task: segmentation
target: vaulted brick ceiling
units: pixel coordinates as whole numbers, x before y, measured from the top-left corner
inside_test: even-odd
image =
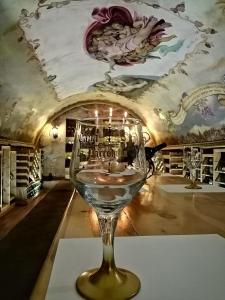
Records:
[[[224,83],[225,65],[225,1],[210,0],[186,1],[146,0],[136,1],[122,0],[118,1],[94,0],[75,1],[71,0],[54,2],[45,0],[34,1],[26,0],[15,1],[11,0],[1,0],[0,8],[0,138],[16,140],[33,143],[46,122],[67,109],[76,107],[81,102],[96,103],[101,102],[118,104],[143,119],[157,142],[166,141],[172,143],[200,142],[224,139],[218,132],[225,128],[225,87]]]

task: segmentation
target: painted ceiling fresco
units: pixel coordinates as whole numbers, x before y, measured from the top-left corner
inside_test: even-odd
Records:
[[[41,17],[37,18],[26,13],[19,23],[25,33],[25,37],[32,45],[43,69],[54,86],[59,99],[63,99],[78,92],[84,92],[90,84],[94,86],[96,82],[103,81],[99,87],[103,90],[117,89],[116,91],[124,91],[121,85],[128,86],[127,80],[120,84],[112,78],[119,76],[144,77],[150,79],[163,76],[181,60],[183,60],[186,54],[192,52],[196,45],[203,40],[201,23],[191,21],[181,17],[170,9],[174,7],[165,8],[154,5],[141,5],[136,1],[113,1],[117,5],[109,6],[107,1],[94,0],[90,1],[70,1],[65,6],[56,7],[42,6],[38,11]],[[143,86],[148,82],[140,78],[135,81],[136,87]],[[180,14],[185,11],[185,5],[177,5],[177,9]],[[205,28],[206,32],[213,29]],[[131,85],[134,85],[134,79]]]
[[[95,0],[68,0],[52,2],[47,0],[31,1],[26,0],[12,1],[2,0],[0,6],[1,43],[0,50],[1,77],[0,88],[0,137],[32,142],[46,121],[59,111],[80,101],[107,101],[120,104],[128,108],[143,119],[157,142],[165,141],[169,143],[191,143],[224,140],[225,114],[225,84],[224,80],[225,68],[225,1],[221,0],[170,0],[123,0],[117,1]]]

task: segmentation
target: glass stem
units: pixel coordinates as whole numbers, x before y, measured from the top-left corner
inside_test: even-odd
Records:
[[[118,219],[118,214],[114,214],[112,215],[98,215],[98,219],[102,238],[103,244],[103,257],[102,264],[99,270],[109,273],[116,269],[114,257],[114,235]]]

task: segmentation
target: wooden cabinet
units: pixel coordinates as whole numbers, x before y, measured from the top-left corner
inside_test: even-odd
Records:
[[[75,128],[76,124],[76,120],[74,119],[66,119],[66,129],[65,146],[65,178],[68,179],[69,179],[69,170],[71,158],[73,145],[74,141]]]
[[[14,199],[16,194],[16,152],[11,150],[10,146],[2,146],[0,150],[0,212],[9,206]]]
[[[163,159],[164,169],[164,173],[168,173],[174,175],[179,175],[183,176],[184,167],[183,160],[183,147],[167,147],[161,151]]]
[[[41,187],[41,178],[42,174],[41,169],[41,152],[38,150],[34,151],[32,147],[28,146],[14,145],[2,145],[0,149],[0,212],[6,209],[13,203],[20,200],[24,200],[30,197],[36,196],[39,192]]]
[[[18,199],[25,199],[35,197],[39,193],[41,188],[42,170],[42,155],[41,151],[25,148],[19,147],[21,148],[17,148],[16,163],[16,175],[17,195]]]
[[[218,185],[225,188],[225,145],[216,147],[215,146],[201,147],[191,146],[175,146],[167,147],[161,150],[161,152],[163,159],[164,169],[164,173],[175,175],[188,176],[188,169],[185,162],[187,153],[188,150],[190,153],[195,152],[195,154],[192,159],[192,167],[194,166],[196,174],[196,178],[203,184],[209,184]]]
[[[210,147],[201,148],[201,181],[202,183],[213,184],[213,169],[214,153],[214,149],[211,147]]]
[[[170,152],[170,173],[174,175],[183,175],[184,164],[183,163],[183,151],[177,151],[173,152],[174,151]]]
[[[213,184],[223,187],[225,187],[225,150],[224,148],[222,149],[214,149],[214,154],[213,171],[214,169],[213,176]]]

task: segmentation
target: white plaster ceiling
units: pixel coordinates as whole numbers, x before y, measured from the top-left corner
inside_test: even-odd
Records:
[[[217,131],[225,122],[224,78],[225,70],[225,1],[209,0],[187,1],[147,0],[123,0],[119,1],[93,0],[68,0],[64,1],[32,0],[1,0],[0,5],[0,138],[33,142],[44,124],[58,112],[81,101],[107,101],[117,103],[132,110],[144,120],[158,142],[170,137],[171,141],[178,142],[176,136],[196,132],[193,138],[198,139],[196,128],[213,128]],[[165,38],[174,35],[173,39],[160,41],[155,48],[148,52],[150,58],[144,57],[142,62],[138,53],[138,62],[129,66],[122,66],[117,62],[109,77],[104,77],[109,68],[109,64],[91,57],[84,46],[84,36],[88,27],[94,20],[92,13],[94,8],[109,8],[113,6],[125,7],[135,20],[136,13],[140,17],[155,17],[171,24],[170,27],[165,28]]]

